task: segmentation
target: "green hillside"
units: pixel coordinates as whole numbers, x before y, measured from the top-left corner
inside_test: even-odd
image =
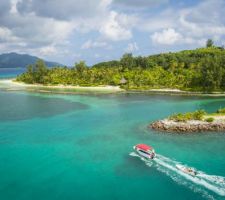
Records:
[[[17,67],[23,68],[27,67],[30,64],[35,64],[39,58],[37,57],[26,54],[8,53],[4,54],[1,54],[0,57],[0,68],[19,68]],[[50,67],[58,65],[62,65],[55,62],[49,62],[47,61],[45,62],[48,67]]]
[[[95,85],[119,85],[128,90],[135,89],[168,88],[174,88],[186,90],[207,91],[220,91],[225,90],[225,50],[220,47],[210,47],[191,50],[187,50],[174,53],[165,53],[143,57],[139,56],[135,57],[130,54],[124,54],[120,60],[99,63],[89,68],[86,66],[85,62],[76,63],[74,68],[61,68],[57,67],[49,70],[45,69],[43,64],[30,67],[26,73],[18,77],[18,80],[30,83],[57,84],[86,85],[90,86]]]

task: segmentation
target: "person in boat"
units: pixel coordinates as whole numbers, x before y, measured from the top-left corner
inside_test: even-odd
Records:
[[[196,171],[191,168],[187,168],[185,169],[186,173],[196,175],[198,173]]]
[[[155,157],[155,153],[153,152],[151,155],[151,159],[153,159]]]

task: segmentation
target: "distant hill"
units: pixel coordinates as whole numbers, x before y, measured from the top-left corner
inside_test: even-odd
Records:
[[[5,53],[0,55],[0,68],[16,68],[18,67],[23,68],[27,67],[27,65],[36,63],[37,60],[40,59],[40,58],[26,54],[9,53]],[[49,67],[58,66],[62,66],[62,64],[58,64],[60,63],[46,61],[44,60],[46,65]]]

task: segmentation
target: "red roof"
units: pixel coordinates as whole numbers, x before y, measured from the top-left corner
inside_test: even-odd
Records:
[[[136,147],[146,151],[151,150],[152,150],[152,147],[145,144],[140,144],[136,145]]]

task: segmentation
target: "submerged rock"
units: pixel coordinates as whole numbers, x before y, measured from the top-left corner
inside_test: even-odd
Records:
[[[177,122],[172,120],[164,119],[166,120],[161,120],[154,122],[151,125],[150,123],[150,128],[154,129],[155,130],[170,132],[185,132],[189,133],[194,132],[199,132],[218,131],[225,131],[225,121],[223,120],[216,120],[213,122],[209,122],[197,120],[192,120],[185,122]]]

